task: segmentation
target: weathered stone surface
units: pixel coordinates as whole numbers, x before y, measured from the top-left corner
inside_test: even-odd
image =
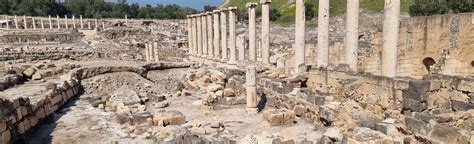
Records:
[[[36,68],[30,67],[31,68],[27,68],[24,72],[23,70],[23,73],[26,77],[31,78],[36,72],[37,71]]]
[[[422,121],[412,117],[406,116],[405,119],[405,126],[409,131],[413,132],[417,135],[424,135],[424,136],[428,135],[431,130],[431,129],[428,124],[428,123]]]
[[[126,105],[131,105],[136,104],[141,102],[141,100],[137,93],[133,90],[124,88],[119,88],[112,94],[108,101],[113,102],[121,102]]]
[[[430,87],[430,81],[422,80],[411,80],[409,83],[409,90],[415,92],[419,93],[423,93],[429,91]]]
[[[192,127],[191,129],[191,133],[195,134],[196,135],[205,135],[206,134],[206,130],[204,128],[200,127]]]
[[[457,111],[466,111],[472,109],[474,109],[474,105],[473,103],[469,103],[461,101],[451,100],[452,106],[453,109]]]
[[[379,131],[387,135],[393,135],[397,133],[398,132],[395,125],[393,124],[381,123],[377,123],[375,126],[375,130]]]
[[[186,122],[186,118],[185,117],[181,112],[175,111],[171,111],[167,112],[161,112],[154,114],[153,118],[154,124],[155,125],[160,125],[164,126],[169,125],[178,125],[183,124]]]
[[[468,92],[474,92],[474,82],[472,81],[462,80],[458,83],[457,88],[458,90]]]
[[[207,87],[206,91],[209,92],[216,92],[216,91],[224,89],[223,88],[223,86],[219,84],[213,84],[215,83],[211,84]]]
[[[416,112],[414,113],[414,117],[418,119],[426,122],[430,122],[430,120],[433,120],[439,123],[441,123],[448,122],[453,120],[453,117],[452,117],[448,115],[433,115],[428,113],[424,113]]]
[[[226,97],[232,97],[236,96],[235,93],[235,91],[231,88],[225,88],[223,91],[223,96]]]
[[[427,108],[427,104],[422,102],[411,99],[403,99],[403,107],[407,109],[409,109],[415,112],[419,112],[423,111]]]
[[[293,111],[285,109],[272,109],[270,110],[266,110],[263,114],[263,118],[272,125],[276,125],[289,123],[293,122],[294,118],[295,118],[295,114]]]
[[[10,130],[6,130],[8,131],[0,132],[1,136],[0,139],[1,137],[0,142],[3,144],[7,144],[11,142],[11,138],[12,138]]]
[[[323,136],[328,137],[337,141],[341,141],[343,137],[343,135],[341,129],[337,127],[332,127],[328,128],[324,133]]]

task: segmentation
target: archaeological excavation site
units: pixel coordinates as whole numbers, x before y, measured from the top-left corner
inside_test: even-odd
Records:
[[[306,14],[308,8],[304,0],[288,1],[295,16],[290,26],[281,26],[271,21],[272,0],[261,0],[241,6],[221,6],[216,9],[185,14],[183,19],[141,19],[132,17],[112,18],[94,18],[81,15],[51,15],[41,16],[0,14],[0,144],[101,144],[146,144],[150,143],[185,144],[409,144],[474,144],[474,13],[455,13],[425,16],[411,16],[401,11],[401,0],[384,0],[382,13],[369,14],[361,9],[358,0],[349,0],[343,5],[348,12],[338,16],[330,16],[330,0],[319,0],[314,20],[317,24],[308,25]]]

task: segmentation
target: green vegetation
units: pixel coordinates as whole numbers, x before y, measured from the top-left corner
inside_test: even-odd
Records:
[[[141,7],[137,4],[130,4],[126,3],[126,0],[118,0],[115,2],[107,2],[104,0],[64,0],[60,3],[55,0],[0,0],[0,14],[18,15],[39,16],[58,15],[62,16],[67,15],[73,15],[77,16],[82,15],[87,18],[122,18],[126,15],[130,18],[143,18],[166,19],[180,19],[185,18],[187,14],[198,13],[195,9],[185,7],[181,7],[177,5],[161,5],[159,4],[154,6],[148,5]],[[213,8],[208,6],[208,10]]]
[[[472,0],[415,0],[414,4],[410,6],[410,15],[415,16],[440,15],[439,14],[455,13],[472,12],[474,11],[474,4]]]

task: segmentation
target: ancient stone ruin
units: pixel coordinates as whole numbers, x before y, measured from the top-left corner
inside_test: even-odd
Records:
[[[359,144],[372,143],[394,144],[409,143],[474,143],[474,42],[474,13],[469,13],[416,17],[410,17],[400,14],[400,0],[385,0],[385,15],[373,16],[359,13],[359,0],[348,0],[346,16],[329,17],[329,0],[319,0],[318,28],[305,27],[305,6],[303,0],[295,0],[296,23],[290,28],[270,24],[270,10],[271,0],[260,0],[259,3],[248,3],[246,7],[249,15],[247,21],[237,18],[238,7],[229,7],[187,16],[184,20],[94,19],[77,18],[73,16],[39,17],[1,15],[5,20],[1,23],[0,42],[1,49],[0,62],[0,128],[0,144],[21,143],[194,143],[296,143],[300,144],[335,143]],[[257,19],[256,8],[261,8],[261,17]]]

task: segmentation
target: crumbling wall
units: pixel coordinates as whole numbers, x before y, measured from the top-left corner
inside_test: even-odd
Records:
[[[67,30],[47,29],[31,29],[29,30],[5,30],[0,36],[0,43],[7,44],[17,43],[22,44],[29,42],[27,43],[40,43],[38,44],[51,42],[64,43],[69,43],[73,42],[73,41],[81,38],[81,37],[80,33],[76,30],[72,29]]]

